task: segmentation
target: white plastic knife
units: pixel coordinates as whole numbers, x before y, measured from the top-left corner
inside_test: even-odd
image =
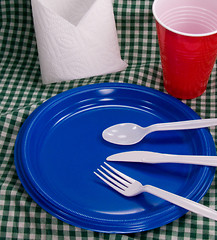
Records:
[[[127,152],[124,152],[116,154],[110,156],[105,160],[110,161],[116,161],[131,162],[152,163],[175,163],[192,164],[209,166],[213,166],[216,167],[217,165],[217,156],[196,155],[183,155],[165,154],[147,151],[131,151]]]

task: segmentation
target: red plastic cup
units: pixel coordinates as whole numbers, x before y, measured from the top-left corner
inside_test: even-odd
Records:
[[[192,99],[197,97],[204,93],[217,56],[217,0],[155,0],[153,6],[153,13],[156,20],[156,24],[163,72],[164,84],[165,88],[169,94],[177,98],[184,99]]]

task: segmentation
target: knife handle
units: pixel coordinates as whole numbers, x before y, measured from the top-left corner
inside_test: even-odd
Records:
[[[141,161],[145,163],[175,163],[192,164],[209,166],[213,166],[216,167],[217,165],[217,156],[196,155],[182,155],[166,154],[151,152],[143,152],[143,155]]]

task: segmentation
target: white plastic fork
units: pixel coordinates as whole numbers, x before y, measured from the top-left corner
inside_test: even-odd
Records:
[[[174,204],[197,214],[217,221],[217,211],[216,211],[201,204],[188,199],[183,197],[161,189],[150,185],[143,185],[139,182],[117,170],[105,162],[104,164],[108,167],[113,171],[108,170],[108,169],[101,165],[101,167],[104,171],[97,169],[98,173],[94,172],[100,179],[106,183],[115,190],[121,194],[125,196],[130,197],[135,196],[143,192],[147,192]]]

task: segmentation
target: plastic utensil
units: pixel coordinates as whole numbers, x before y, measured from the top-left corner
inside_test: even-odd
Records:
[[[112,155],[106,158],[107,161],[116,161],[131,162],[152,163],[175,163],[190,164],[201,165],[217,167],[217,156],[197,155],[185,155],[165,154],[147,151],[127,151],[129,152],[124,152]]]
[[[213,118],[211,119],[203,119],[191,120],[174,122],[162,123],[154,124],[144,128],[134,123],[123,123],[114,125],[104,130],[102,134],[103,138],[107,141],[115,144],[124,145],[130,145],[135,144],[141,141],[144,137],[150,133],[157,131],[176,130],[181,130],[194,129],[206,127],[215,126],[217,125],[217,118]]]
[[[109,165],[105,163],[113,172],[102,166],[101,167],[102,169],[108,173],[109,174],[107,174],[99,169],[97,169],[99,173],[95,172],[94,173],[102,180],[115,190],[121,194],[128,197],[132,197],[142,193],[147,192],[158,197],[170,202],[176,205],[186,209],[190,211],[203,216],[217,221],[217,211],[216,211],[201,204],[188,199],[183,197],[161,189],[150,185],[143,185],[139,182],[128,176],[122,173]]]

